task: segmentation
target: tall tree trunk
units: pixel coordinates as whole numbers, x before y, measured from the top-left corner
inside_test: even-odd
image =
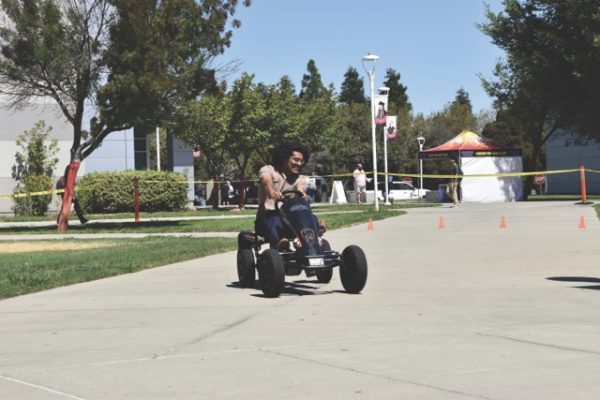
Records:
[[[238,197],[239,197],[239,208],[242,209],[245,207],[245,192],[246,186],[245,184],[246,176],[244,168],[240,173],[240,181]]]

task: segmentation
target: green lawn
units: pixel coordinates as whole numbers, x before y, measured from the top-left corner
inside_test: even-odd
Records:
[[[0,299],[48,289],[136,271],[232,250],[236,248],[236,240],[224,238],[187,238],[151,237],[139,239],[102,240],[98,239],[88,240],[82,239],[22,242],[18,245],[25,247],[28,243],[32,246],[46,245],[50,250],[30,252],[8,253],[4,252],[0,258]],[[53,246],[58,248],[68,245],[85,245],[90,242],[107,244],[109,247],[64,250],[51,250]],[[234,268],[235,259],[232,259],[232,271]],[[0,242],[0,248],[8,243]]]

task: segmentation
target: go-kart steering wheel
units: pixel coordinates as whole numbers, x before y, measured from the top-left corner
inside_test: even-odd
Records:
[[[281,192],[281,193],[283,197],[275,202],[276,203],[276,207],[278,208],[286,201],[291,199],[290,197],[286,197],[286,195],[294,194],[294,198],[299,197],[303,198],[305,195],[304,193],[296,189],[288,189],[290,190],[285,190]]]
[[[292,194],[296,195],[294,197],[298,196],[303,197],[306,195],[302,192],[296,189],[288,189],[290,190],[285,190],[281,192],[282,196],[284,197],[288,194]]]

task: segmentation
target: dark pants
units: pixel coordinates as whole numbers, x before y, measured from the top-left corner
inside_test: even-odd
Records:
[[[88,220],[85,216],[75,196],[76,195],[73,195],[72,202],[74,209],[75,212],[79,220],[82,224],[84,224],[88,222]],[[60,215],[60,211],[59,209],[59,214],[57,218],[57,224],[59,223]],[[64,197],[63,193],[60,194],[61,199]]]
[[[255,226],[255,230],[258,235],[265,237],[266,241],[270,243],[270,248],[276,248],[278,243],[283,237],[290,236],[291,234],[288,227],[286,227],[277,210],[267,210],[259,208],[256,217]]]

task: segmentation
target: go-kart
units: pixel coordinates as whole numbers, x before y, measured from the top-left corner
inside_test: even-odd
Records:
[[[348,246],[341,253],[331,250],[329,243],[321,237],[325,231],[324,226],[318,224],[308,201],[303,197],[303,193],[296,190],[282,191],[283,200],[277,202],[276,207],[283,222],[291,234],[291,249],[280,251],[269,248],[261,252],[262,244],[268,244],[265,238],[253,231],[241,231],[238,235],[237,270],[240,287],[255,287],[255,271],[258,271],[259,281],[263,294],[267,297],[278,297],[284,289],[286,275],[291,276],[299,275],[304,271],[307,277],[316,276],[319,283],[329,283],[332,278],[334,267],[340,267],[340,278],[345,291],[353,294],[360,293],[366,284],[368,267],[366,257],[361,248],[355,245]]]

